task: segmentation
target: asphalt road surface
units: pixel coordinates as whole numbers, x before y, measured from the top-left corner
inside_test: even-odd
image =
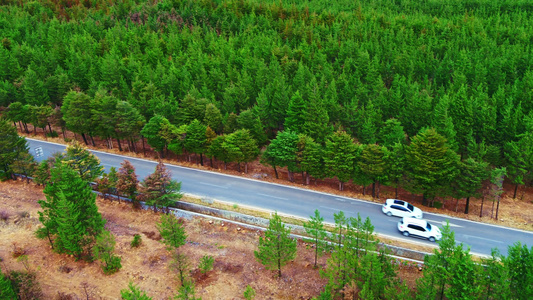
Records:
[[[243,206],[250,206],[273,211],[284,214],[305,218],[314,215],[315,208],[319,210],[326,222],[334,223],[333,214],[343,211],[347,217],[357,217],[358,212],[363,219],[369,217],[375,227],[375,232],[381,235],[400,240],[428,245],[437,245],[426,240],[410,237],[403,237],[397,229],[398,217],[388,217],[382,213],[380,204],[372,203],[361,200],[292,187],[206,171],[171,165],[167,165],[175,180],[182,182],[182,192],[202,198],[225,201]],[[438,214],[424,213],[424,218],[431,223],[440,227],[448,220],[458,243],[462,243],[465,248],[470,247],[471,253],[481,255],[490,255],[492,248],[498,248],[502,254],[507,255],[507,248],[516,242],[520,242],[529,246],[533,246],[533,232],[529,232],[505,227],[486,224],[455,218]],[[139,181],[155,170],[156,162],[96,151],[91,151],[98,157],[107,171],[112,167],[119,168],[122,161],[127,159],[135,166]],[[57,152],[61,152],[65,149],[64,145],[40,141],[27,138],[31,154],[35,155],[38,162]]]

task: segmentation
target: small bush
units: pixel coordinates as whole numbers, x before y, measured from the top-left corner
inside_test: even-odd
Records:
[[[443,205],[443,203],[438,201],[436,201],[433,203],[433,207],[438,208],[436,209],[441,209]]]
[[[102,268],[105,274],[108,275],[118,272],[121,268],[122,267],[121,262],[121,258],[117,256],[111,256],[104,266],[102,266]]]
[[[29,212],[25,211],[20,211],[22,212],[17,212],[17,215],[21,218],[28,218],[30,216]]]
[[[1,211],[0,212],[0,220],[1,220],[7,223],[8,219],[9,219],[10,215],[7,211],[3,210]]]
[[[202,274],[205,274],[213,269],[214,259],[214,257],[206,255],[202,257],[200,261],[199,268]]]
[[[67,274],[71,272],[72,270],[72,268],[65,265],[61,265],[58,269],[59,271],[63,273],[67,273]]]
[[[57,300],[73,300],[78,299],[75,294],[67,294],[62,292],[58,292],[54,299]]]
[[[131,245],[132,248],[136,248],[140,246],[142,242],[141,237],[139,234],[135,234],[132,241],[130,245]]]
[[[23,255],[25,255],[26,251],[21,247],[18,246],[17,243],[13,243],[12,245],[13,249],[12,254],[13,258],[17,258]]]
[[[46,133],[46,137],[49,137],[54,138],[59,136],[57,132],[55,131],[51,131],[53,132],[48,132]]]
[[[246,300],[250,300],[254,299],[255,295],[255,290],[249,285],[248,284],[245,290],[243,295]]]
[[[11,271],[9,277],[12,282],[14,287],[15,293],[19,295],[23,295],[25,297],[22,299],[41,299],[43,295],[40,287],[36,279],[36,275],[34,272],[20,271]]]

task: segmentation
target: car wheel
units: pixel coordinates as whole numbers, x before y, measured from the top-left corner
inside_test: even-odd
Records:
[[[427,239],[431,242],[435,242],[435,238],[434,237],[430,237]]]
[[[390,211],[385,214],[390,217],[391,215],[392,217],[392,213]]]
[[[405,231],[403,233],[404,236],[408,237],[409,236],[409,232]]]

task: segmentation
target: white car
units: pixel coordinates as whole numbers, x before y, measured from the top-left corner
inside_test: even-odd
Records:
[[[398,229],[404,236],[408,237],[410,235],[427,239],[432,242],[442,239],[442,235],[440,229],[436,226],[429,223],[425,220],[403,217],[398,223]]]
[[[409,203],[402,200],[392,199],[387,199],[385,203],[383,204],[382,208],[382,212],[389,216],[408,217],[422,219],[424,213],[420,209],[414,206]]]

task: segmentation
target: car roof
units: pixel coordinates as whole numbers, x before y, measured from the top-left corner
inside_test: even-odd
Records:
[[[422,219],[413,218],[409,217],[403,217],[404,224],[405,223],[414,224],[418,225],[425,226],[427,225],[427,221]]]
[[[385,201],[389,204],[395,204],[404,205],[408,202],[402,200],[396,199],[388,199]]]

